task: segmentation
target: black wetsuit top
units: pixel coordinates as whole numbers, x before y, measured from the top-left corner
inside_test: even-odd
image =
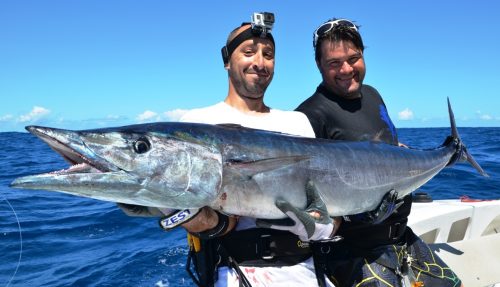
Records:
[[[301,104],[296,110],[306,114],[315,132],[316,138],[322,138],[338,140],[361,141],[381,141],[391,144],[398,145],[398,140],[396,130],[389,116],[384,103],[379,93],[372,86],[362,85],[360,92],[362,97],[355,99],[345,99],[327,90],[323,85],[319,85],[315,93]],[[352,222],[344,221],[341,225],[337,234],[344,237],[345,242],[357,247],[370,248],[377,246],[396,243],[402,241],[402,232],[395,232],[396,227],[405,228],[407,220],[411,207],[411,195],[404,197],[404,204],[392,215],[381,224],[375,225],[358,222]],[[390,239],[386,235],[390,229],[392,234]]]

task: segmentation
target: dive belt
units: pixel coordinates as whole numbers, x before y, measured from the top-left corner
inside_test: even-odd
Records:
[[[276,230],[265,228],[253,228],[230,233],[226,236],[219,238],[220,243],[236,262],[243,266],[254,266],[258,267],[273,266],[289,266],[297,264],[312,256],[311,250],[308,243],[302,241],[295,235],[287,231]],[[220,266],[224,266],[228,264],[223,260]]]
[[[396,244],[402,242],[404,238],[405,231],[407,227],[406,220],[398,222],[386,223],[384,222],[377,225],[365,226],[367,225],[358,226],[352,225],[346,228],[348,223],[344,222],[346,226],[341,226],[341,227],[337,234],[343,237],[345,242],[350,244],[354,247],[361,249],[371,249],[378,246]]]

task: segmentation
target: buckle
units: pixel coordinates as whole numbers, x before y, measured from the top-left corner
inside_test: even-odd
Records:
[[[266,260],[270,260],[274,258],[275,254],[271,249],[272,240],[272,236],[268,234],[261,234],[258,240],[256,247],[256,254],[260,256],[262,260],[263,259]]]

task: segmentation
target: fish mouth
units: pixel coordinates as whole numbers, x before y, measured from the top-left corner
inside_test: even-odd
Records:
[[[134,175],[114,165],[103,158],[98,156],[90,147],[85,144],[85,138],[91,136],[92,132],[67,130],[36,126],[29,126],[25,128],[49,145],[49,147],[62,156],[70,165],[68,168],[50,172],[16,178],[9,186],[13,188],[22,189],[57,191],[69,194],[113,202],[119,202],[142,205],[148,205],[150,202],[137,197],[136,191],[141,191],[141,181]]]
[[[48,144],[50,148],[57,152],[62,158],[70,164],[68,168],[47,173],[45,174],[54,175],[64,175],[82,173],[103,173],[119,171],[120,169],[94,154],[84,143],[77,132],[36,126],[29,126],[25,128],[31,133],[35,135]]]
[[[123,170],[95,154],[83,141],[81,132],[37,126],[29,126],[25,128],[31,133],[36,136],[49,145],[49,147],[62,156],[62,158],[70,164],[69,168],[21,177],[14,180],[9,187],[17,188],[51,190],[81,190],[92,185],[92,188],[110,188],[109,175],[123,183],[135,184],[136,182],[132,176]]]

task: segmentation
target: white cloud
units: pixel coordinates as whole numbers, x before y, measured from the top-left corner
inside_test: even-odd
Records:
[[[408,108],[407,108],[402,111],[398,113],[398,118],[401,120],[409,120],[413,119],[414,116],[413,111],[412,111]]]
[[[162,121],[162,120],[167,121],[179,121],[179,119],[189,110],[178,109],[174,109],[176,110],[166,111],[161,114],[148,110],[145,111],[136,117],[136,120],[139,122]]]
[[[179,121],[180,119],[188,110],[180,109],[174,109],[176,110],[168,111],[164,112],[163,114],[166,118],[167,120],[172,121]]]
[[[34,106],[32,110],[27,114],[19,116],[18,121],[24,123],[24,122],[35,121],[45,116],[50,113],[50,110],[47,109],[43,107],[35,106]]]
[[[5,115],[0,117],[0,121],[9,121],[13,119],[14,117],[13,115],[9,114]]]
[[[480,114],[480,119],[485,120],[491,120],[494,118],[491,116],[486,114],[482,114],[481,116]]]
[[[116,115],[110,115],[106,116],[106,119],[112,120],[116,120],[120,118],[120,116]]]
[[[152,111],[146,110],[141,114],[136,117],[136,120],[140,122],[151,121],[159,121],[160,119],[160,118],[157,113]]]
[[[479,109],[477,112],[476,110],[476,115],[482,120],[487,120],[485,121],[493,120],[494,118],[494,117],[488,114],[483,114]]]

